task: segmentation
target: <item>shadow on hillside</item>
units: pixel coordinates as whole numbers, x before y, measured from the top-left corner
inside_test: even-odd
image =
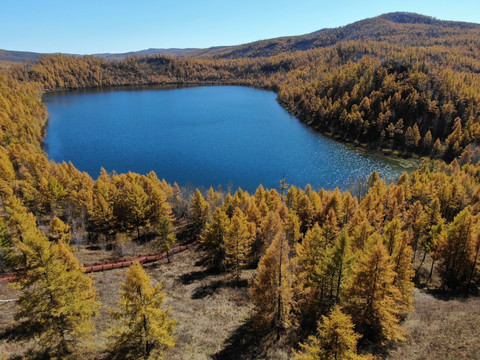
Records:
[[[213,360],[246,360],[258,358],[262,351],[262,347],[263,337],[258,335],[253,329],[253,324],[251,320],[249,320],[239,327],[224,343],[224,348],[213,356]]]
[[[35,337],[36,333],[38,333],[37,329],[33,326],[26,326],[26,323],[21,322],[7,328],[0,332],[0,340],[5,340],[8,342],[27,342]],[[15,354],[9,357],[8,356],[8,360],[22,360],[27,359],[44,360],[50,359],[46,351],[42,351],[35,349],[27,349],[22,355]]]
[[[207,285],[201,286],[195,290],[192,296],[192,299],[202,299],[206,297],[214,294],[218,289],[223,288],[244,288],[248,287],[248,281],[245,279],[237,281],[235,280],[226,281],[222,280],[214,281]]]
[[[456,289],[455,291],[442,289],[426,289],[425,292],[430,295],[434,297],[435,299],[445,301],[456,300],[463,301],[461,300],[467,301],[471,297],[479,297],[479,290],[477,286],[470,286],[472,287],[467,287]]]
[[[35,335],[35,328],[26,326],[23,322],[21,322],[8,327],[0,332],[0,340],[15,341],[25,341],[31,338]]]
[[[203,280],[212,275],[216,274],[210,270],[206,269],[208,270],[197,271],[193,271],[189,273],[181,275],[180,278],[182,284],[184,285],[188,285],[193,283],[194,282]]]

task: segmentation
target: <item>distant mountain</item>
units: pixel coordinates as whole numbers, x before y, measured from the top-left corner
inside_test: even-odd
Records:
[[[40,57],[43,54],[31,52],[16,51],[2,50],[0,48],[0,61],[17,62],[24,62],[30,60],[34,60]]]
[[[276,55],[285,52],[291,52],[331,46],[343,42],[356,40],[377,41],[384,41],[398,45],[408,45],[423,46],[447,44],[457,41],[463,41],[468,38],[480,36],[480,24],[439,20],[432,17],[406,12],[395,12],[381,15],[377,17],[361,20],[345,26],[331,29],[324,29],[305,35],[283,37],[265,40],[234,46],[219,46],[203,49],[188,48],[184,49],[173,48],[167,49],[156,49],[152,48],[145,50],[122,53],[110,53],[94,54],[94,56],[101,57],[111,60],[120,60],[131,56],[144,57],[154,55],[167,55],[185,57],[243,58],[248,57],[266,57]],[[0,50],[0,61],[18,62],[35,59],[44,54],[26,52]]]
[[[162,55],[179,56],[183,56],[187,54],[193,52],[201,50],[195,48],[183,49],[174,48],[166,49],[155,49],[151,48],[151,49],[121,53],[111,53],[93,54],[93,56],[99,57],[103,57],[109,60],[121,60],[132,56],[143,57],[160,54]],[[0,61],[17,62],[25,62],[29,60],[35,60],[44,55],[49,55],[45,53],[26,52],[20,51],[0,50]],[[77,54],[69,54],[75,56],[82,56]]]
[[[192,52],[200,50],[200,49],[193,48],[181,49],[177,48],[161,49],[149,48],[151,49],[121,53],[110,53],[94,54],[94,56],[101,57],[111,60],[121,60],[133,56],[142,57],[161,54],[161,55],[180,56],[184,56]]]

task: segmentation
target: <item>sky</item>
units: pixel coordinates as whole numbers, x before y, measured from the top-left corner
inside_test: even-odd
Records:
[[[480,0],[404,0],[400,1],[380,0],[236,0],[26,0],[0,0],[0,49],[49,53],[56,52],[80,54],[117,53],[153,48],[202,48],[225,45],[236,45],[269,38],[305,34],[325,28],[343,26],[356,21],[390,12],[405,11],[431,16],[439,19],[480,23]]]

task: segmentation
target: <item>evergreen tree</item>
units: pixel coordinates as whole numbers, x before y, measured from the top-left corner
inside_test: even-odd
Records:
[[[176,344],[172,333],[176,322],[170,318],[170,310],[161,309],[166,295],[161,290],[161,285],[152,286],[150,277],[145,272],[141,264],[136,263],[127,270],[125,283],[121,283],[121,298],[118,304],[118,309],[111,312],[113,318],[119,321],[120,325],[112,327],[108,335],[112,342],[111,344],[112,352],[116,354],[121,358],[132,359],[162,359],[164,352],[172,348]]]

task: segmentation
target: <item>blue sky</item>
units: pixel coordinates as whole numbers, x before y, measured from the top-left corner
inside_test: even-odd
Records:
[[[304,34],[324,28],[343,26],[355,21],[393,11],[405,11],[414,12],[446,20],[454,20],[480,23],[480,0],[405,0],[401,1],[375,0],[330,0],[244,0],[240,1],[220,0],[24,0],[0,0],[0,49],[42,52],[58,52],[84,54],[108,52],[124,52],[152,48],[169,48],[206,47],[222,45],[234,45],[273,37]]]

